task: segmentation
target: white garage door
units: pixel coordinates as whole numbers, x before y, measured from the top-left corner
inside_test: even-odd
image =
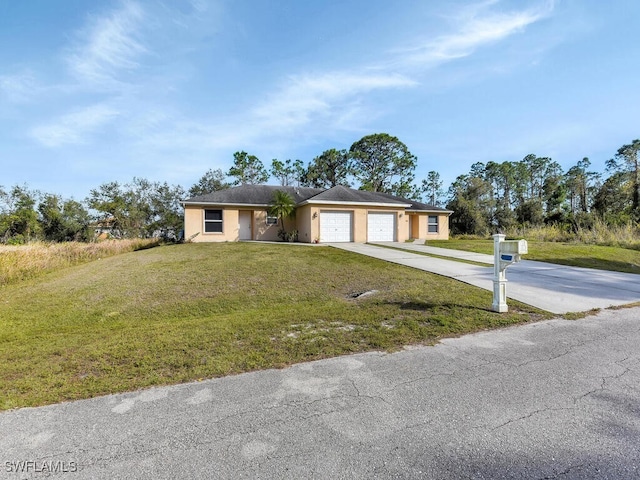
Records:
[[[372,242],[395,241],[395,213],[368,213],[368,226],[367,241]]]
[[[324,212],[320,212],[320,241],[325,243],[330,242],[352,242],[352,212],[338,212],[326,211]]]

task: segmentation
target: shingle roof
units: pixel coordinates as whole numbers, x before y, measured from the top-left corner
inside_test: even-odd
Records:
[[[288,192],[297,204],[315,195],[324,191],[323,189],[300,187],[262,185],[241,185],[241,186],[220,190],[212,193],[194,197],[184,200],[184,203],[210,203],[248,205],[269,205],[273,200],[274,192],[278,190]]]
[[[424,203],[413,200],[403,198],[384,193],[377,194],[380,195],[402,201],[412,205],[407,210],[419,211],[423,211],[444,212],[452,213],[452,211],[447,209]]]
[[[410,205],[406,210],[441,212],[451,212],[439,207],[379,192],[372,192],[352,189],[344,186],[336,186],[329,189],[323,189],[304,187],[261,185],[242,185],[191,198],[183,201],[184,204],[215,204],[238,205],[270,205],[273,200],[274,192],[278,190],[288,192],[297,204],[307,201],[315,203],[329,202],[334,203],[342,202],[347,203],[373,203],[402,206]]]
[[[315,195],[307,200],[317,202],[327,201],[332,202],[357,203],[380,203],[404,205],[411,203],[392,196],[383,196],[376,192],[372,192],[352,189],[344,186],[336,186]]]

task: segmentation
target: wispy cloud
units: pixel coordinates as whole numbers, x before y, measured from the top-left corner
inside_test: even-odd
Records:
[[[419,86],[419,78],[425,71],[451,60],[472,55],[479,48],[505,40],[548,15],[553,9],[553,2],[549,1],[532,8],[515,11],[499,11],[499,0],[489,0],[484,2],[472,4],[458,10],[450,19],[453,27],[450,33],[415,42],[411,47],[391,51],[387,61],[376,65],[360,65],[344,71],[339,70],[317,75],[292,75],[286,78],[280,88],[269,96],[251,112],[255,121],[270,132],[278,131],[289,132],[294,128],[310,124],[341,128],[346,124],[342,119],[348,119],[351,125],[362,125],[370,120],[371,109],[363,108],[363,103],[368,105],[368,95],[374,91],[385,91]]]
[[[264,102],[254,109],[252,113],[257,120],[272,131],[284,131],[310,123],[315,118],[321,117],[327,119],[344,116],[355,98],[376,90],[381,90],[395,88],[403,88],[414,86],[417,82],[398,74],[376,72],[372,73],[364,70],[357,72],[334,72],[317,75],[299,75],[289,77],[283,86]]]
[[[272,91],[255,92],[264,96],[253,108],[223,119],[209,118],[189,118],[178,110],[169,113],[158,110],[134,115],[128,129],[136,143],[152,150],[174,150],[184,152],[225,151],[233,148],[290,149],[297,143],[307,141],[309,137],[321,137],[340,132],[363,130],[386,109],[372,98],[384,98],[388,92],[419,87],[424,72],[449,60],[471,55],[479,48],[504,40],[547,15],[550,4],[534,9],[506,12],[499,9],[499,2],[492,0],[482,3],[476,3],[458,11],[451,21],[453,26],[451,32],[417,43],[412,48],[390,52],[394,60],[383,65],[355,64],[346,69],[286,75]]]
[[[34,76],[30,73],[21,73],[23,74],[8,75],[0,76],[0,98],[4,98],[10,103],[22,103],[29,102],[32,98],[37,89],[37,85]]]
[[[109,123],[120,114],[117,110],[107,105],[97,104],[63,116],[53,123],[36,127],[31,132],[31,136],[42,144],[48,147],[58,147],[71,144],[78,144],[85,143],[87,135]]]
[[[140,5],[131,1],[125,1],[120,8],[101,17],[93,17],[86,28],[79,33],[75,45],[71,50],[66,59],[71,71],[81,79],[99,85],[108,86],[118,82],[119,75],[124,71],[130,71],[138,68],[138,57],[148,51],[139,39],[139,30],[144,19],[144,11]]]
[[[313,67],[297,70],[308,72],[288,75],[284,72],[273,90],[247,91],[247,101],[259,96],[253,107],[221,118],[213,117],[193,106],[182,108],[171,101],[171,94],[162,95],[165,103],[157,104],[153,95],[133,95],[131,89],[120,88],[126,83],[136,85],[146,92],[158,88],[157,78],[170,82],[166,75],[153,78],[139,65],[147,55],[163,62],[162,48],[158,46],[156,34],[165,42],[168,28],[192,33],[207,5],[201,0],[193,0],[188,14],[170,15],[171,8],[168,3],[162,12],[145,10],[133,0],[124,0],[117,9],[89,19],[88,23],[74,38],[74,44],[67,52],[66,60],[79,85],[93,87],[102,94],[104,89],[112,97],[99,104],[77,109],[31,130],[31,137],[47,147],[82,144],[97,136],[101,130],[108,131],[129,149],[133,147],[154,160],[171,151],[199,158],[211,158],[211,152],[226,152],[236,148],[262,148],[277,145],[286,151],[311,136],[320,137],[342,132],[364,130],[390,106],[384,102],[387,93],[419,87],[424,73],[430,68],[451,60],[471,55],[480,48],[505,39],[548,15],[553,3],[534,9],[504,12],[494,0],[475,4],[457,12],[450,20],[452,27],[448,33],[417,41],[410,47],[389,52],[388,63],[378,65],[354,63],[347,68],[308,73]],[[151,30],[143,30],[148,22],[164,27]],[[172,72],[172,64],[162,64],[162,72]]]
[[[534,7],[520,11],[498,12],[490,11],[491,7],[500,2],[492,1],[471,5],[457,13],[452,19],[455,26],[454,32],[431,39],[425,39],[408,48],[395,51],[397,56],[394,63],[402,67],[430,67],[451,60],[466,57],[474,53],[477,49],[502,40],[522,31],[527,27],[546,17],[552,12],[554,5],[553,1],[547,1]]]

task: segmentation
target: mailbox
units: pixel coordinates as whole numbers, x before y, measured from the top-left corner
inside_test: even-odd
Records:
[[[508,308],[506,301],[506,268],[521,260],[521,255],[528,253],[528,245],[526,240],[514,240],[504,241],[504,234],[497,234],[493,236],[494,240],[494,270],[493,289],[494,293],[493,298],[492,310],[498,312],[507,312]]]
[[[523,239],[524,240],[517,240],[501,241],[499,244],[500,266],[500,270],[503,270],[512,264],[520,262],[522,254],[528,254],[528,246],[527,241]]]
[[[503,270],[512,264],[520,262],[521,258],[519,254],[513,253],[501,253],[500,256],[500,270]]]
[[[528,253],[528,245],[526,240],[522,239],[523,240],[514,240],[502,241],[499,245],[500,253],[509,254],[515,254],[520,255]]]

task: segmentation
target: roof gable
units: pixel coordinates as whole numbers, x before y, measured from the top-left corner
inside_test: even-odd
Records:
[[[320,203],[324,201],[330,202],[359,203],[374,203],[397,204],[400,206],[408,204],[404,201],[393,197],[382,197],[379,193],[352,189],[344,186],[338,185],[322,192],[308,199],[309,202]]]
[[[375,204],[401,208],[406,208],[407,210],[452,213],[451,211],[438,207],[385,193],[358,190],[340,185],[327,189],[304,187],[261,185],[242,185],[183,200],[182,204],[206,204],[268,206],[272,203],[275,191],[283,191],[291,195],[297,205],[309,203],[350,204]]]

